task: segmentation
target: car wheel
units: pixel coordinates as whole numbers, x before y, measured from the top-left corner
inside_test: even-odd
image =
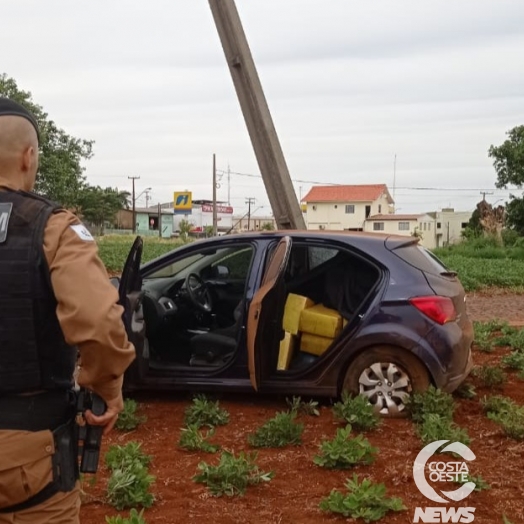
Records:
[[[382,346],[367,349],[357,356],[348,369],[345,376],[342,388],[352,394],[356,395],[360,394],[366,396],[378,414],[389,417],[401,417],[407,415],[406,402],[412,393],[426,390],[431,383],[428,371],[418,358],[404,350],[394,347]]]

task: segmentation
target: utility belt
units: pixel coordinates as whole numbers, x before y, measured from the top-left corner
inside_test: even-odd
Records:
[[[71,391],[56,391],[26,396],[0,396],[0,429],[5,430],[39,431],[48,430],[52,431],[55,449],[52,459],[52,481],[40,491],[30,498],[18,504],[0,509],[0,513],[11,513],[27,509],[40,504],[59,492],[67,492],[73,490],[79,477],[79,472],[95,473],[98,465],[99,452],[103,428],[86,425],[79,426],[76,422],[76,415],[90,408],[97,416],[105,412],[105,405],[100,398],[83,390],[77,392]],[[79,468],[79,456],[81,456],[81,464]]]
[[[75,417],[77,400],[74,390],[57,390],[27,395],[6,395],[0,396],[0,430],[42,431],[48,429],[52,431]]]

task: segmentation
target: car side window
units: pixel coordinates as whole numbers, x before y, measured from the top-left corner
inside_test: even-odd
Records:
[[[243,280],[247,279],[251,263],[253,252],[253,250],[250,246],[234,253],[230,254],[222,259],[213,263],[212,267],[223,266],[228,269],[228,279]]]
[[[339,249],[330,248],[315,246],[308,246],[308,253],[309,271],[324,263],[331,259],[339,253]]]

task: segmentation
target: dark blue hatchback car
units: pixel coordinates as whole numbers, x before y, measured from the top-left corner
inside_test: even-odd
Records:
[[[471,368],[472,324],[467,315],[464,290],[457,276],[412,237],[345,232],[277,232],[231,235],[188,244],[142,266],[140,262],[142,243],[140,237],[136,240],[120,281],[120,296],[126,310],[125,319],[130,336],[136,347],[138,357],[126,376],[126,389],[228,390],[336,397],[344,390],[365,395],[381,414],[393,416],[402,414],[407,399],[412,392],[425,390],[430,384],[451,392],[464,380]]]

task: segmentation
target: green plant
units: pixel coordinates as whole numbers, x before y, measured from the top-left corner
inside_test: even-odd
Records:
[[[293,396],[292,399],[286,398],[286,402],[289,407],[291,412],[295,412],[297,414],[304,413],[302,414],[313,416],[319,416],[320,414],[318,407],[318,402],[311,400],[307,403],[301,400],[300,395],[299,397]]]
[[[493,336],[496,332],[501,331],[508,327],[507,322],[496,319],[485,322],[474,321],[474,340],[477,347],[480,351],[487,352],[492,352],[499,339]]]
[[[151,456],[144,454],[141,449],[141,443],[134,441],[129,441],[125,446],[114,445],[110,446],[105,456],[105,462],[109,469],[112,470],[119,468],[124,468],[137,462],[146,467],[151,463]]]
[[[129,431],[137,428],[141,424],[147,421],[147,417],[143,415],[139,415],[136,413],[138,406],[137,402],[132,399],[126,399],[124,402],[124,407],[123,411],[119,415],[115,427],[120,430],[125,431]]]
[[[468,399],[472,399],[476,397],[477,395],[475,389],[475,388],[472,384],[465,382],[464,382],[455,390],[454,394],[459,397],[461,398]]]
[[[413,421],[417,423],[423,422],[426,415],[431,414],[437,415],[448,420],[452,420],[455,404],[452,395],[434,387],[430,386],[425,392],[420,393],[416,393],[410,396],[407,404],[409,412]]]
[[[357,430],[368,430],[376,428],[381,422],[379,415],[374,411],[373,407],[365,396],[361,395],[352,397],[348,392],[344,391],[341,397],[341,401],[337,402],[333,407],[333,413],[335,418],[349,424]]]
[[[490,334],[493,334],[504,329],[504,328],[508,327],[507,321],[500,319],[492,319],[486,322],[474,321],[474,326],[475,336],[477,333],[477,331],[485,331]]]
[[[513,407],[506,411],[502,410],[498,412],[488,412],[488,418],[501,426],[506,435],[516,440],[524,440],[524,407],[514,405]]]
[[[347,425],[346,427],[337,429],[336,435],[333,440],[322,442],[319,447],[320,453],[314,457],[313,462],[321,467],[343,469],[352,467],[358,464],[371,464],[375,459],[377,449],[371,446],[368,440],[361,434],[354,438],[350,438],[351,426]]]
[[[224,495],[231,496],[244,494],[248,486],[270,481],[273,476],[273,472],[261,472],[255,462],[257,456],[256,453],[248,454],[240,453],[237,457],[232,453],[223,450],[220,459],[219,464],[215,466],[210,465],[205,462],[199,462],[198,469],[202,472],[192,477],[195,482],[206,484],[211,493],[216,496],[220,496]]]
[[[123,517],[119,515],[118,516],[108,517],[106,516],[105,521],[106,519],[106,524],[146,524],[146,521],[143,516],[143,509],[138,513],[134,508],[130,510],[130,514],[128,518]]]
[[[512,524],[511,520],[510,522],[509,520],[504,514],[503,517],[503,524]]]
[[[506,325],[501,328],[501,334],[496,338],[494,342],[496,346],[508,346],[512,347],[514,344],[518,345],[518,335],[517,337],[518,330],[514,327],[510,326],[506,324]]]
[[[481,381],[483,386],[488,387],[500,386],[505,383],[507,378],[506,375],[500,366],[486,366],[477,367],[473,369],[473,375],[477,377]]]
[[[148,468],[137,462],[124,468],[118,468],[113,470],[108,482],[107,493],[109,503],[119,510],[127,508],[140,506],[145,507],[150,507],[155,500],[154,495],[149,492],[149,488],[156,478],[148,473]]]
[[[481,400],[481,404],[483,408],[486,413],[497,413],[509,411],[517,407],[515,403],[509,398],[501,395],[492,395],[494,396],[484,397]]]
[[[320,509],[324,511],[329,511],[335,513],[339,513],[346,517],[350,517],[354,519],[361,518],[366,522],[376,521],[381,519],[390,511],[401,511],[407,509],[400,498],[387,498],[384,484],[374,484],[368,479],[364,479],[360,484],[357,475],[353,475],[353,479],[347,479],[345,486],[349,491],[345,494],[336,490],[332,490],[329,496],[323,499],[320,504]]]
[[[255,433],[248,436],[248,442],[255,447],[283,447],[289,445],[299,445],[301,442],[301,437],[304,427],[302,423],[295,422],[296,412],[278,412],[273,419],[269,420],[263,425],[257,429]]]
[[[220,407],[218,401],[211,401],[206,398],[205,395],[198,395],[193,400],[192,405],[186,408],[184,421],[187,426],[195,426],[198,428],[205,426],[212,427],[220,425],[226,425],[229,421],[229,413],[224,409]]]
[[[111,471],[107,489],[108,502],[119,510],[129,507],[150,507],[154,501],[154,496],[148,491],[155,478],[148,473],[148,466],[152,458],[142,452],[140,443],[130,442],[124,446],[111,445],[105,457],[106,464]]]
[[[425,445],[438,440],[448,440],[461,442],[466,445],[471,441],[466,430],[455,425],[450,418],[434,413],[423,414],[423,419],[421,424],[418,424],[416,429],[419,436]]]
[[[524,371],[524,352],[518,351],[512,351],[511,355],[507,355],[502,358],[502,363],[508,367],[512,369],[520,371]]]
[[[508,345],[514,350],[520,351],[524,351],[524,329],[520,329],[520,330],[515,329],[515,330],[512,335],[509,336],[509,343]]]
[[[214,435],[214,428],[210,429],[205,435],[200,431],[196,425],[191,425],[185,428],[182,428],[179,442],[179,446],[184,449],[192,451],[202,451],[210,453],[216,453],[220,448],[220,446],[212,444],[208,441],[208,438]]]

